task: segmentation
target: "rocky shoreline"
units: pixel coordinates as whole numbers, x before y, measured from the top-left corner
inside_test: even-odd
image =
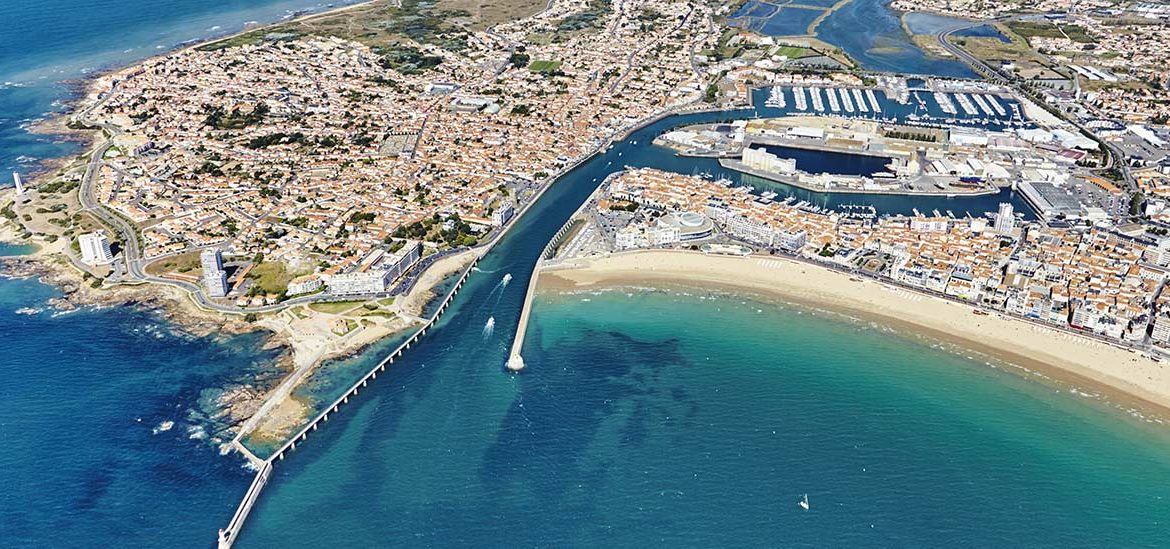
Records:
[[[103,287],[96,288],[73,268],[49,253],[39,252],[32,255],[0,257],[0,274],[11,279],[36,279],[57,289],[61,295],[51,299],[46,303],[60,313],[86,308],[130,307],[157,313],[161,319],[186,335],[199,338],[223,338],[267,330],[257,324],[204,311],[195,306],[181,290],[165,286],[146,284]],[[230,439],[240,425],[253,415],[264,401],[265,396],[293,367],[292,347],[285,337],[278,334],[268,334],[261,350],[282,350],[272,369],[280,375],[253,376],[215,389],[221,392],[209,409],[201,410],[216,429],[212,439]]]

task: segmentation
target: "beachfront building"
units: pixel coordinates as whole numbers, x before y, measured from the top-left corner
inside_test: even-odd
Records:
[[[212,297],[222,297],[226,296],[229,290],[227,282],[227,274],[223,267],[222,254],[220,250],[216,249],[204,249],[200,255],[200,260],[203,274],[202,278],[205,289],[208,295]]]
[[[774,232],[766,223],[760,222],[741,215],[732,215],[727,218],[726,229],[728,233],[749,242],[759,244],[769,248],[773,245]]]
[[[371,271],[344,273],[331,276],[329,280],[329,294],[343,296],[376,294],[385,291],[388,282],[386,271],[376,270]]]
[[[1155,343],[1166,344],[1170,344],[1170,311],[1166,311],[1158,315],[1154,322],[1151,334],[1151,338]]]
[[[679,226],[659,221],[653,226],[638,224],[631,224],[619,230],[615,236],[615,248],[619,250],[660,246],[670,246],[681,242]]]
[[[797,253],[807,244],[808,240],[807,232],[803,230],[794,231],[778,230],[774,236],[774,246],[790,253]]]
[[[95,266],[108,264],[113,261],[113,255],[111,250],[109,241],[103,233],[99,232],[82,234],[78,239],[82,262],[88,265]]]
[[[421,242],[409,241],[396,252],[388,254],[380,250],[367,256],[355,271],[330,276],[328,282],[329,294],[343,296],[370,295],[386,292],[392,282],[403,275],[421,259]]]

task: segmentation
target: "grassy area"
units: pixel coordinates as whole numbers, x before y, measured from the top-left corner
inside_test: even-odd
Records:
[[[351,310],[363,304],[365,301],[338,301],[336,302],[318,302],[309,304],[308,307],[313,310],[318,312],[330,314],[340,314]]]
[[[254,280],[254,287],[258,287],[263,294],[279,294],[285,292],[290,281],[297,275],[289,271],[284,263],[275,261],[264,261],[252,268],[247,274],[247,278]]]
[[[800,59],[806,57],[810,57],[818,54],[812,49],[788,45],[777,46],[775,51],[771,54],[774,55],[784,56],[790,59]]]
[[[1091,43],[1095,42],[1087,33],[1084,28],[1076,25],[1060,25],[1050,22],[1026,21],[1013,21],[1006,24],[1011,31],[1027,40],[1035,37],[1052,38],[1062,38],[1066,37],[1076,42],[1083,43]]]
[[[552,60],[536,60],[529,65],[528,69],[533,72],[548,74],[559,70],[562,61]]]
[[[162,259],[152,262],[144,268],[147,274],[154,276],[161,276],[167,273],[179,273],[192,276],[200,276],[202,272],[199,255],[199,251],[191,251],[167,258]]]
[[[390,52],[407,38],[423,43],[432,44],[451,50],[458,50],[464,48],[467,30],[479,30],[500,23],[526,17],[543,9],[547,2],[536,0],[496,0],[490,3],[470,0],[402,0],[400,5],[390,0],[374,0],[363,4],[257,29],[202,46],[203,50],[215,50],[246,44],[290,40],[309,35],[332,36],[358,41],[374,48]]]

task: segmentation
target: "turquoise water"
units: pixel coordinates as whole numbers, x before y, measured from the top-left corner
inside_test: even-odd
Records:
[[[32,244],[15,244],[4,242],[0,242],[0,257],[11,256],[21,256],[31,254],[37,250],[37,246]]]
[[[934,545],[939,544],[1158,545],[1158,525],[1165,522],[1166,435],[1104,406],[879,331],[725,297],[717,301],[665,294],[548,298],[538,302],[526,354],[531,369],[516,377],[501,373],[535,254],[601,178],[626,164],[722,174],[712,162],[680,158],[646,143],[677,124],[717,120],[730,115],[712,114],[659,123],[633,137],[562,180],[480,266],[441,323],[409,354],[280,464],[240,542],[243,547],[368,545],[769,544],[779,540],[818,545]],[[219,457],[212,441],[222,424],[207,415],[220,387],[278,375],[260,337],[195,338],[176,330],[156,314],[126,307],[56,314],[47,303],[57,292],[37,281],[0,279],[0,374],[0,483],[0,546],[210,546],[252,478],[236,456]],[[26,134],[21,128],[73,96],[64,80],[151,54],[192,38],[233,30],[248,19],[269,20],[312,2],[81,1],[0,2],[8,24],[1,27],[0,146],[0,185],[11,167],[30,169],[38,159],[73,151],[69,144]],[[1013,196],[962,199],[805,195],[823,205],[864,200],[887,212],[937,208],[980,213]],[[300,394],[325,399],[384,352],[384,343],[353,359],[336,362]],[[796,514],[795,499],[807,491],[814,511]],[[493,316],[495,333],[483,330]]]
[[[535,304],[525,352],[528,369],[514,377],[499,368],[508,338],[451,343],[448,336],[491,312],[464,306],[411,356],[276,468],[276,481],[267,489],[239,543],[244,547],[396,544],[410,546],[733,546],[789,543],[806,546],[1161,545],[1170,511],[1170,443],[1165,432],[1122,415],[1107,406],[874,327],[749,298],[698,292],[617,291],[570,295],[544,294]],[[804,513],[795,503],[807,492],[813,509]]]

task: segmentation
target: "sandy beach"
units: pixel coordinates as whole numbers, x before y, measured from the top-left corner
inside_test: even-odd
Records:
[[[540,286],[544,289],[561,290],[601,286],[630,286],[678,285],[741,290],[777,297],[785,301],[823,308],[904,328],[931,338],[951,342],[1032,370],[1041,371],[1073,384],[1101,389],[1110,399],[1148,409],[1163,417],[1170,416],[1170,367],[1143,354],[1081,336],[996,314],[976,315],[972,306],[918,293],[871,280],[854,278],[822,267],[767,255],[742,257],[705,255],[698,252],[653,250],[628,252],[572,262],[541,272]]]

